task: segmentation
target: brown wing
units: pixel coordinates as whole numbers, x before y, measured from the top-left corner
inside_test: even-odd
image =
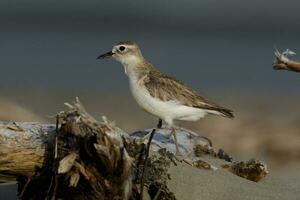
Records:
[[[183,84],[183,83],[156,70],[153,70],[148,73],[144,80],[145,85],[149,92],[151,96],[158,98],[164,101],[176,100],[184,105],[192,107],[200,108],[204,109],[217,111],[227,117],[233,118],[233,111],[220,106],[206,99],[198,94],[197,92]]]

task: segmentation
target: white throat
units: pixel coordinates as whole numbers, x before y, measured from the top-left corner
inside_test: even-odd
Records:
[[[137,67],[143,63],[143,59],[139,57],[132,55],[128,55],[130,56],[116,57],[114,58],[123,65],[124,69],[126,75],[130,76],[135,74],[135,70]]]

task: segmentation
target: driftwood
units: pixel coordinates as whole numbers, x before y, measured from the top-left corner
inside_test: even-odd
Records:
[[[147,149],[144,143],[133,138],[110,122],[103,118],[103,122],[99,123],[85,111],[79,101],[75,101],[74,105],[66,104],[70,107],[70,111],[62,112],[57,116],[57,125],[43,125],[36,123],[26,123],[6,122],[0,123],[0,180],[3,182],[11,181],[17,179],[19,186],[19,198],[24,199],[126,199],[139,199],[145,193],[139,190],[140,180],[144,182],[147,187],[146,194],[167,199],[175,199],[174,195],[166,187],[167,172],[165,166],[169,165],[171,161],[167,161],[166,157],[170,155],[165,152],[161,152],[144,162],[145,153]],[[145,174],[145,169],[153,165],[156,168]],[[157,165],[158,160],[165,160],[163,165],[160,161],[160,166]],[[160,176],[150,176],[150,173],[160,174]]]
[[[296,72],[300,72],[300,62],[294,61],[288,58],[288,55],[284,53],[280,53],[280,52],[276,50],[275,53],[275,57],[276,55],[275,62],[274,60],[273,65],[274,69],[279,70],[287,70]]]
[[[45,125],[33,123],[0,122],[0,182],[18,180],[19,199],[125,199],[138,200],[142,199],[149,200],[159,199],[170,200],[176,199],[173,191],[169,190],[167,182],[172,178],[168,171],[171,166],[176,166],[180,163],[207,170],[221,170],[222,168],[209,163],[201,158],[208,156],[212,158],[225,160],[228,170],[242,177],[258,181],[267,174],[266,166],[262,163],[255,161],[258,170],[252,165],[238,165],[234,163],[232,158],[222,150],[216,151],[212,148],[211,141],[197,134],[185,129],[177,128],[178,140],[183,159],[179,160],[172,155],[175,151],[174,141],[169,136],[170,130],[166,126],[156,130],[154,135],[153,128],[128,134],[106,119],[99,123],[91,116],[85,110],[78,100],[73,105],[67,104],[71,110],[57,114],[57,125]],[[149,150],[144,136],[152,132],[153,139],[148,160]]]
[[[0,122],[0,182],[15,180],[15,178],[21,176],[32,177],[35,173],[37,168],[41,168],[45,162],[46,156],[46,150],[53,139],[53,134],[55,130],[55,126],[51,125],[43,125],[36,123],[27,123],[5,122]]]

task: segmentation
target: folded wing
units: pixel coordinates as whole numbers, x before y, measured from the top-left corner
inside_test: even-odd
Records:
[[[152,70],[145,76],[144,81],[145,85],[151,96],[158,98],[163,101],[176,101],[183,105],[203,109],[210,111],[216,111],[217,113],[226,117],[233,118],[234,116],[232,110],[223,107],[216,104],[216,103],[212,102],[201,96],[198,93],[181,82],[156,70]]]

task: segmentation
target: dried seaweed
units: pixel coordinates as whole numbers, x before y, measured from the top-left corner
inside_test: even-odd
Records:
[[[233,160],[233,158],[229,155],[222,149],[219,149],[218,154],[217,152],[217,157],[224,160],[228,162],[232,162]]]
[[[216,155],[215,151],[213,149],[210,145],[206,144],[205,145],[199,144],[197,145],[195,145],[194,150],[194,154],[196,157],[200,157],[204,155],[211,155],[215,157]]]
[[[202,160],[198,160],[193,162],[193,166],[198,168],[201,169],[208,169],[206,170],[212,169],[212,168],[211,164],[208,163]]]
[[[257,182],[266,176],[269,172],[268,172],[266,164],[260,161],[257,161],[253,159],[248,160],[250,161],[244,162],[237,162],[232,164],[229,168],[230,171],[235,174],[239,176],[247,179],[253,181]]]
[[[169,172],[168,174],[168,170],[172,163],[174,163],[174,155],[166,151],[166,149],[161,149],[157,152],[154,152],[148,160],[146,164],[147,169],[148,169],[144,175],[144,180],[146,188],[148,188],[146,191],[148,192],[151,198],[152,199],[156,198],[158,200],[163,199],[170,200],[174,200],[175,198],[174,194],[167,189],[167,181],[171,178]],[[144,166],[142,165],[137,165],[134,173],[136,177],[134,184],[139,185],[140,183],[140,178],[142,175],[141,171]],[[153,195],[154,191],[156,191],[154,188],[156,187],[158,193],[159,190],[159,194]],[[151,185],[151,190],[150,188]]]

